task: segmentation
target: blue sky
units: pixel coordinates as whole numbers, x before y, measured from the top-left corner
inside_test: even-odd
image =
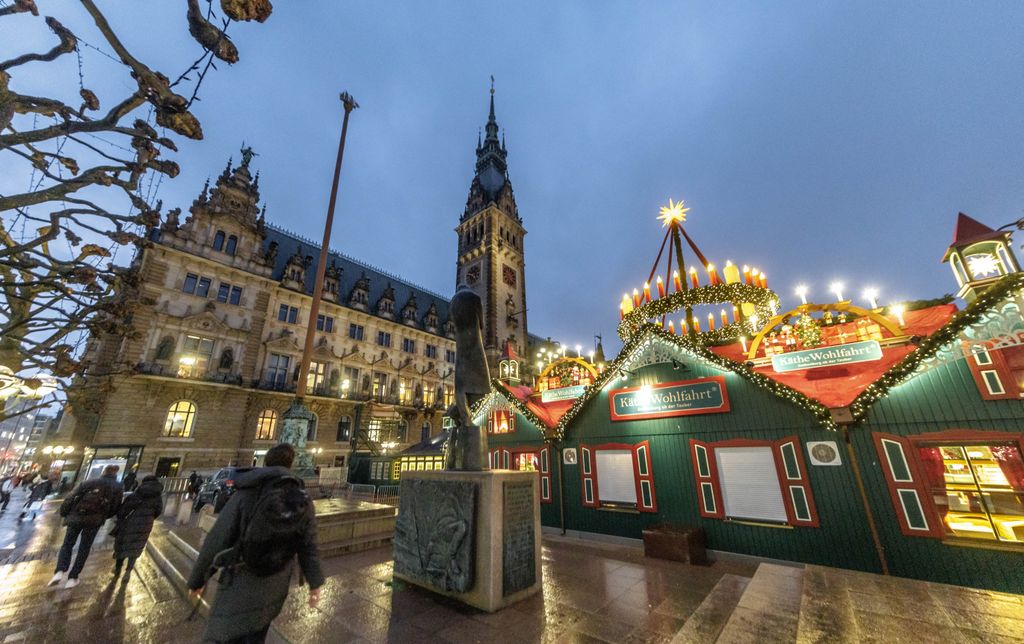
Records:
[[[644,2],[278,2],[266,24],[235,24],[229,30],[241,52],[241,61],[208,77],[196,110],[206,133],[204,142],[180,142],[181,176],[160,186],[165,205],[187,207],[207,176],[215,177],[244,140],[260,154],[255,161],[270,219],[308,237],[320,239],[341,116],[337,93],[348,89],[363,106],[352,117],[333,240],[334,248],[445,294],[454,290],[456,226],[472,176],[476,136],[486,119],[489,75],[497,77],[497,118],[507,137],[510,173],[525,226],[530,331],[569,343],[589,345],[596,332],[614,352],[618,298],[646,278],[662,236],[657,210],[666,200],[684,198],[691,209],[687,228],[709,258],[762,267],[785,305],[794,304],[793,286],[807,282],[813,299],[827,300],[826,283],[840,278],[851,294],[876,285],[883,300],[936,297],[956,288],[948,267],[939,263],[960,210],[996,227],[1024,216],[1024,3],[882,2]],[[133,52],[156,68],[175,75],[199,53],[187,35],[184,0],[173,2],[101,3]],[[118,87],[103,57],[85,49],[86,85]],[[27,46],[51,40],[19,30],[0,22],[0,41],[12,37]],[[20,73],[14,85],[23,91],[45,89],[51,78]],[[67,14],[57,2],[39,0],[42,13]],[[132,28],[144,17],[151,22],[145,31]],[[83,25],[82,38],[99,45]]]

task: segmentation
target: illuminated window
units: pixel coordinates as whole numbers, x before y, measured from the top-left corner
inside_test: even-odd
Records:
[[[495,409],[488,416],[488,421],[487,430],[489,434],[503,434],[510,433],[515,431],[515,414],[510,410]]]
[[[164,436],[179,438],[186,438],[191,436],[196,412],[196,406],[188,401],[182,400],[176,402],[170,406],[167,413],[164,430]]]
[[[454,396],[454,389],[452,386],[444,385],[443,390],[443,400],[445,409],[449,408],[453,404]]]
[[[325,362],[311,361],[309,367],[306,386],[309,391],[316,393],[323,393],[323,389],[326,381],[327,365]]]
[[[266,409],[261,412],[257,422],[256,440],[272,440],[275,433],[277,418],[277,412],[272,409]]]
[[[926,486],[925,495],[938,513],[944,533],[948,536],[1001,542],[1024,543],[1024,462],[1019,446],[1014,443],[1000,444],[926,444],[916,448]]]
[[[198,336],[188,335],[185,339],[182,353],[179,359],[179,364],[177,376],[181,378],[199,378],[205,375],[213,352],[214,340]]]

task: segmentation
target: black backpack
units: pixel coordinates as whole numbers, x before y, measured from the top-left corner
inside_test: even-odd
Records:
[[[300,549],[314,516],[313,503],[299,480],[293,477],[280,477],[266,483],[261,487],[256,501],[243,528],[237,551],[240,558],[254,574],[261,577],[273,575],[283,570]]]
[[[113,499],[111,491],[109,487],[105,485],[99,485],[82,492],[79,497],[72,510],[72,513],[79,518],[92,517],[101,517],[104,519],[108,516]]]

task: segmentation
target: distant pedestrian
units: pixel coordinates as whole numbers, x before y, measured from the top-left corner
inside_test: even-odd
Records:
[[[27,514],[31,513],[31,519],[33,522],[37,515],[42,509],[42,504],[45,498],[53,492],[53,479],[42,479],[31,486],[29,496],[18,519],[19,522],[23,520]]]
[[[190,498],[198,494],[202,481],[202,477],[193,469],[187,480],[187,490]]]
[[[5,512],[9,503],[16,484],[12,476],[5,476],[0,483],[0,512]]]
[[[47,586],[59,584],[68,575],[63,588],[72,588],[79,584],[78,578],[84,566],[94,540],[98,531],[105,521],[116,513],[121,504],[123,493],[122,487],[115,477],[119,468],[116,464],[105,466],[100,477],[85,481],[65,499],[60,508],[60,513],[67,527],[63,543],[59,552],[57,566],[54,574]],[[78,550],[73,567],[71,566],[72,552],[78,541]]]
[[[137,465],[136,465],[126,474],[125,474],[121,482],[125,493],[133,492],[137,486]]]
[[[69,489],[70,485],[69,478],[65,476],[61,478],[60,483],[58,489],[58,494],[63,495]]]
[[[266,466],[242,474],[235,481],[235,492],[227,502],[205,540],[187,583],[191,596],[200,597],[204,587],[215,570],[221,568],[218,589],[208,616],[204,641],[260,643],[264,641],[272,621],[280,612],[288,594],[294,559],[297,555],[302,576],[310,587],[308,603],[311,608],[317,604],[323,579],[316,540],[316,526],[312,501],[304,491],[302,481],[290,471],[296,451],[290,444],[281,443],[268,450],[265,459]]]
[[[122,567],[127,559],[127,567],[124,582],[128,581],[136,560],[144,550],[155,520],[163,513],[163,503],[162,496],[163,486],[154,475],[146,475],[136,491],[125,498],[117,513],[117,522],[113,532],[115,536],[114,545],[114,556],[115,560],[114,577],[120,575]]]

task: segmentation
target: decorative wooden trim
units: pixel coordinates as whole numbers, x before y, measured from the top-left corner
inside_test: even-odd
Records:
[[[882,471],[890,497],[901,531],[905,536],[941,538],[943,534],[942,523],[933,503],[929,501],[929,494],[919,468],[917,455],[912,451],[917,446],[905,437],[877,432],[873,432],[872,437],[878,453]],[[907,503],[913,503],[919,508],[924,525],[919,527],[911,524],[911,519]],[[900,472],[893,462],[887,448],[899,448],[906,471]]]
[[[803,450],[798,437],[794,435],[775,441],[773,446],[782,494],[791,526],[820,527],[820,520],[817,511],[809,479],[809,474],[803,454]],[[787,446],[795,460],[796,472],[791,472],[786,459]],[[797,497],[801,497],[808,513],[804,514],[800,511],[797,503]]]
[[[641,512],[657,512],[657,503],[654,486],[651,449],[649,441],[643,441],[633,446],[633,457],[634,475],[637,492],[637,509]]]
[[[699,512],[702,517],[709,518],[724,519],[724,510],[714,450],[711,444],[699,441],[695,439],[690,439],[691,462],[695,480]],[[713,507],[707,508],[706,492],[710,492],[710,497]],[[702,458],[706,468],[701,468],[701,462]]]

